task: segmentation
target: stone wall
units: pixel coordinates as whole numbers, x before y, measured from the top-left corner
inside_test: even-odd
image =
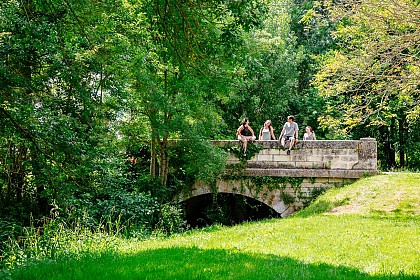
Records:
[[[246,162],[246,173],[250,176],[275,176],[279,177],[326,178],[359,178],[368,175],[377,173],[377,144],[375,138],[363,138],[359,140],[331,140],[299,141],[288,156],[286,151],[278,141],[254,141],[254,145],[259,145],[263,147],[261,151]],[[236,146],[240,145],[239,141],[221,140],[212,141],[214,145],[223,146]],[[234,154],[229,155],[228,165],[238,164],[240,161]]]

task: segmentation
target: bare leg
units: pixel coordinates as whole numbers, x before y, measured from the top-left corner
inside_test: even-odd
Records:
[[[239,138],[239,139],[242,143],[243,149],[244,149],[244,153],[246,153],[247,147],[247,137],[245,136],[240,135]]]
[[[290,141],[290,145],[289,149],[290,151],[293,147],[295,143],[295,139],[291,139]]]

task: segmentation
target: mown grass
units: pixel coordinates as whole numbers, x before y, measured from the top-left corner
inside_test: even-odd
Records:
[[[54,260],[32,263],[0,274],[5,279],[420,279],[420,174],[401,173],[390,175],[380,175],[364,179],[343,188],[331,190],[318,198],[316,202],[296,215],[286,219],[275,219],[229,227],[215,226],[201,230],[194,230],[181,235],[165,239],[156,238],[145,241],[126,240],[114,238],[111,245],[102,247],[108,249],[87,248],[85,253],[76,257],[58,257]]]

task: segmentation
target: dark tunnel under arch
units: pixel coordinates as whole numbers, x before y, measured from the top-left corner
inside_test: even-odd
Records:
[[[182,202],[182,206],[185,212],[185,216],[188,225],[192,228],[201,228],[215,224],[232,225],[238,224],[247,221],[255,221],[270,218],[277,218],[282,217],[275,210],[266,204],[253,198],[239,194],[218,192],[217,194],[208,193],[192,197]]]

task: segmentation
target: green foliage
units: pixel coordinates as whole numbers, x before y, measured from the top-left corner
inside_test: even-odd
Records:
[[[220,177],[226,167],[227,159],[227,155],[223,150],[218,147],[213,145],[208,141],[204,141],[201,139],[197,139],[195,137],[189,141],[179,141],[177,146],[171,152],[171,157],[173,157],[173,161],[172,168],[181,172],[187,177],[190,182],[194,182],[198,180],[212,181],[213,180]],[[175,171],[174,173],[175,177],[177,174]],[[180,178],[183,178],[181,174]]]
[[[418,84],[419,63],[417,38],[419,33],[418,14],[412,15],[411,11],[419,6],[415,1],[373,1],[369,2],[349,1],[350,2],[329,4],[329,20],[335,23],[336,29],[330,33],[338,46],[320,57],[323,66],[318,73],[314,76],[313,83],[327,102],[323,116],[319,116],[320,126],[331,131],[331,137],[342,137],[351,138],[371,136],[377,138],[382,145],[380,150],[379,157],[384,168],[396,167],[397,163],[402,167],[407,166],[406,158],[412,158],[410,147],[416,147],[418,140],[410,141],[408,136],[415,133],[419,121]],[[400,162],[394,157],[398,153]]]
[[[167,236],[185,231],[186,227],[186,222],[183,217],[183,213],[179,206],[175,204],[171,203],[167,203],[161,207],[159,215],[159,220],[155,228],[155,233],[160,234]]]
[[[92,231],[80,225],[76,227],[69,228],[63,220],[55,218],[53,219],[45,218],[45,219],[32,221],[31,225],[23,227],[19,233],[19,239],[14,239],[10,238],[3,243],[1,248],[0,265],[0,269],[8,269],[37,261],[60,259],[67,259],[78,258],[84,255],[90,255],[96,252],[103,252],[111,248],[118,249],[118,242],[115,235],[107,233],[103,224]],[[112,226],[118,227],[118,225],[107,225]]]
[[[263,146],[256,142],[249,141],[247,144],[247,151],[245,155],[244,152],[243,147],[239,141],[238,145],[232,146],[225,146],[224,149],[225,151],[234,155],[244,164],[247,160],[249,160],[257,154],[262,150],[263,150]]]
[[[233,87],[228,88],[229,92],[223,96],[220,96],[217,105],[221,110],[221,114],[228,127],[224,135],[229,138],[233,135],[241,120],[245,117],[250,118],[250,126],[257,132],[267,119],[271,119],[275,130],[275,134],[279,134],[287,115],[294,111],[293,103],[300,98],[296,88],[298,75],[297,66],[301,53],[295,44],[296,39],[290,29],[290,13],[288,9],[284,9],[280,7],[291,5],[290,1],[273,1],[268,5],[267,12],[263,18],[262,25],[252,29],[250,33],[243,34],[243,47],[237,48],[232,59],[235,69],[235,78]]]
[[[89,214],[94,217],[99,221],[104,218],[113,223],[118,222],[128,228],[140,228],[142,227],[151,229],[156,222],[157,218],[158,207],[157,200],[149,195],[134,192],[128,193],[124,191],[116,191],[111,193],[110,199],[105,199],[101,201],[97,201],[96,205],[91,205],[91,207],[85,210]]]
[[[29,1],[27,6],[13,0],[1,3],[0,22],[0,55],[1,59],[0,72],[6,79],[1,78],[0,97],[0,122],[3,129],[0,145],[0,159],[6,164],[0,170],[0,200],[7,210],[1,213],[1,216],[13,216],[20,222],[29,222],[29,213],[39,218],[54,208],[69,209],[68,197],[85,192],[93,192],[105,186],[122,183],[118,168],[114,170],[119,164],[118,149],[110,139],[115,138],[113,128],[108,124],[115,119],[121,101],[117,102],[116,96],[122,97],[120,79],[109,79],[119,75],[107,64],[120,54],[116,49],[106,50],[104,35],[97,27],[105,29],[109,27],[102,24],[101,19],[112,8],[106,3],[100,7],[93,7],[88,3],[73,6],[51,1],[50,5],[43,1]],[[78,16],[84,17],[85,27],[73,23],[80,23]],[[11,175],[16,174],[8,182],[4,179]]]
[[[225,172],[226,152],[210,145],[207,140],[232,137],[239,121],[245,116],[249,117],[255,130],[267,119],[272,119],[277,135],[288,114],[295,114],[300,127],[308,124],[316,128],[321,121],[321,136],[339,138],[358,138],[370,135],[377,138],[380,163],[383,168],[419,167],[418,114],[418,73],[417,14],[410,12],[414,2],[404,1],[397,5],[392,1],[372,2],[372,6],[357,2],[350,15],[339,2],[330,7],[327,2],[309,1],[148,1],[66,1],[51,0],[47,1],[0,1],[0,189],[0,241],[10,241],[10,263],[18,263],[31,257],[50,258],[63,249],[57,243],[55,233],[66,238],[68,230],[99,231],[104,234],[142,235],[156,229],[166,235],[179,231],[184,225],[178,207],[167,204],[179,191],[188,191],[195,180],[213,180]],[[298,197],[301,193],[299,180],[279,179],[279,181],[257,178],[255,182],[247,181],[256,193],[264,186],[285,188],[287,182]],[[232,174],[231,179],[241,179],[246,161],[259,152],[259,146],[250,144],[245,158],[239,147],[229,148],[241,161]],[[316,89],[309,82],[321,63],[323,67],[314,81]],[[411,201],[394,210],[399,213],[410,209]],[[20,234],[29,251],[20,252]],[[173,146],[170,139],[184,139]],[[351,133],[339,133],[351,127]],[[284,201],[292,200],[282,193]]]

